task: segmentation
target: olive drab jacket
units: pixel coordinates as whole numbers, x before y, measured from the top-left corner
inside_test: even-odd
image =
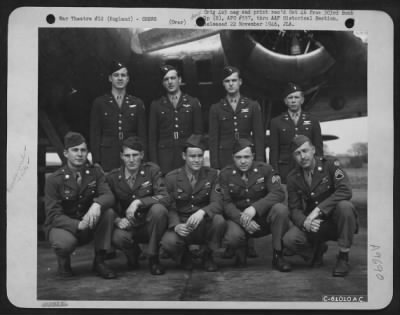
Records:
[[[304,178],[303,171],[300,167],[297,167],[289,173],[287,182],[288,198],[288,204],[292,220],[295,225],[302,228],[306,217],[315,207],[319,207],[325,217],[329,217],[330,214],[335,208],[338,203],[343,200],[350,200],[352,197],[352,191],[349,179],[345,171],[340,166],[339,162],[332,158],[319,157],[315,156],[316,163],[312,177],[311,187],[307,184]]]
[[[90,131],[90,147],[93,159],[93,163],[99,163],[105,171],[109,171],[121,165],[120,154],[120,147],[123,140],[131,136],[139,136],[145,144],[147,140],[147,120],[145,112],[145,108],[142,100],[126,93],[120,109],[113,95],[110,93],[96,98],[93,104],[91,112]]]
[[[212,105],[209,114],[209,138],[210,156],[211,168],[221,169],[232,163],[232,153],[235,140],[241,138],[245,138],[251,141],[255,147],[255,160],[263,162],[265,159],[265,151],[264,142],[265,136],[263,128],[262,117],[260,106],[257,102],[241,96],[238,103],[236,110],[234,111],[226,99],[222,99],[217,103]]]
[[[136,199],[139,199],[142,203],[141,209],[146,212],[153,204],[159,203],[168,208],[170,201],[163,178],[161,176],[160,168],[155,164],[151,162],[142,162],[142,163],[137,172],[136,178],[132,188],[128,184],[125,178],[125,171],[124,167],[111,171],[107,176],[107,181],[116,199],[116,205],[115,209],[120,217],[125,217],[125,213],[130,204]]]
[[[184,144],[188,137],[193,134],[203,134],[203,125],[201,105],[197,98],[192,97],[186,94],[182,94],[175,109],[166,95],[152,102],[150,109],[149,128],[149,159],[160,166],[162,173],[165,174],[172,170],[182,166],[184,162],[181,156]]]
[[[215,214],[222,214],[222,202],[218,182],[218,170],[203,166],[200,170],[198,176],[195,186],[192,188],[185,170],[183,167],[172,171],[167,174],[165,178],[167,189],[171,197],[172,201],[169,211],[169,228],[171,228],[182,222],[186,222],[190,215],[200,209],[204,210],[209,218],[213,218]]]
[[[256,215],[263,217],[273,205],[284,201],[285,195],[280,183],[279,176],[277,176],[271,166],[262,162],[254,161],[250,169],[246,172],[248,177],[247,182],[242,179],[242,172],[234,165],[230,165],[224,168],[220,174],[220,183],[223,196],[224,213],[226,217],[240,225],[240,220],[241,212],[251,205],[256,209]]]
[[[45,227],[47,232],[52,228],[59,228],[67,230],[74,234],[77,232],[79,222],[87,212],[92,204],[95,202],[101,205],[101,211],[112,207],[114,203],[114,197],[105,179],[104,173],[100,167],[87,164],[81,171],[82,181],[80,185],[78,185],[75,175],[69,167],[65,165],[53,173],[47,178],[45,186],[45,204],[46,216]]]

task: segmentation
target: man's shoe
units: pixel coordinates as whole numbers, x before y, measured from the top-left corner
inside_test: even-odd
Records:
[[[214,272],[218,270],[218,266],[216,264],[213,259],[213,252],[210,250],[206,250],[204,254],[204,259],[203,257],[204,264],[203,262],[204,268],[207,272]]]
[[[289,262],[285,261],[285,260],[283,257],[282,251],[273,250],[273,257],[272,264],[274,268],[282,272],[290,272],[291,270],[291,266]]]
[[[73,276],[75,274],[73,274],[70,262],[70,256],[61,256],[57,255],[57,260],[58,266],[57,275],[62,278],[69,278]]]
[[[193,270],[193,265],[191,252],[186,248],[185,248],[181,259],[181,263],[180,264],[182,268],[189,271]]]
[[[105,279],[113,279],[117,277],[114,271],[109,268],[105,263],[100,261],[100,262],[95,260],[93,264],[93,270],[96,274],[97,275]]]
[[[332,275],[335,277],[343,277],[347,275],[349,271],[348,254],[347,252],[339,252],[336,263],[335,267],[334,267]]]
[[[317,244],[315,249],[313,257],[311,261],[311,267],[321,267],[323,264],[323,255],[327,252],[328,248],[328,245],[324,242],[320,242],[322,243]]]
[[[235,266],[239,268],[242,268],[247,266],[247,252],[245,247],[243,247],[235,250],[235,257],[236,255],[235,262]]]
[[[151,274],[154,275],[161,275],[165,273],[165,268],[160,264],[158,256],[150,256],[149,259],[149,269]]]

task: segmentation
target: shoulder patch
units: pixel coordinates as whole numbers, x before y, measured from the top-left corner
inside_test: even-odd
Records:
[[[281,179],[279,175],[276,175],[272,176],[272,184],[279,183],[277,184],[281,184]]]
[[[336,170],[334,175],[336,180],[340,180],[344,178],[344,174],[342,170],[340,169],[338,169]]]

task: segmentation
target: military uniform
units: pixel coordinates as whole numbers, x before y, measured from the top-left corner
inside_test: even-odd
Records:
[[[202,134],[203,130],[203,126],[201,106],[198,100],[186,94],[182,94],[176,107],[173,106],[168,97],[164,96],[157,100],[152,102],[150,111],[149,146],[149,157],[151,161],[159,165],[163,174],[169,173],[168,172],[183,165],[182,154],[182,148],[187,138],[192,134]]]
[[[255,146],[255,159],[258,161],[265,161],[264,135],[262,123],[262,116],[260,106],[257,102],[245,97],[240,97],[236,110],[234,112],[227,99],[223,99],[219,102],[211,106],[209,117],[209,135],[210,157],[211,167],[220,169],[232,163],[232,151],[235,140],[242,138],[246,138],[252,141]]]
[[[284,246],[306,258],[311,253],[315,238],[323,242],[327,240],[337,240],[340,247],[348,248],[352,245],[353,235],[357,230],[357,214],[353,205],[350,201],[352,196],[352,192],[348,176],[341,168],[337,160],[314,156],[316,163],[312,177],[312,182],[310,187],[305,181],[302,169],[298,167],[290,172],[287,179],[288,200],[291,218],[295,225],[288,231],[284,237]],[[321,218],[323,221],[318,233],[306,232],[303,225],[308,214],[317,206],[322,212]]]
[[[131,136],[137,136],[146,141],[146,117],[144,105],[141,99],[127,94],[124,97],[121,108],[118,105],[113,95],[110,93],[96,98],[93,104],[91,112],[90,137],[91,150],[94,163],[99,163],[105,171],[109,171],[120,166],[120,147],[123,140]]]
[[[295,125],[288,112],[284,112],[279,116],[272,119],[270,129],[270,163],[279,174],[281,177],[282,183],[286,183],[286,178],[292,168],[296,167],[290,149],[290,145],[293,138],[297,135],[304,135],[308,137],[314,145],[316,149],[316,154],[322,156],[323,154],[323,145],[320,125],[318,120],[316,119],[310,114],[306,112],[301,112],[297,125]]]
[[[217,182],[218,180],[218,174],[217,170],[207,167],[202,167],[199,172],[196,184],[193,189],[189,181],[185,168],[181,168],[174,170],[167,174],[165,179],[168,191],[173,201],[169,213],[169,231],[166,232],[162,240],[162,246],[175,257],[181,256],[185,244],[207,244],[211,250],[217,250],[220,246],[221,241],[225,228],[225,221],[222,215],[222,202]],[[188,237],[184,238],[172,230],[177,225],[181,223],[185,223],[189,217],[200,209],[204,210],[206,214],[196,230],[191,233]]]
[[[243,180],[241,172],[236,166],[230,165],[224,168],[220,174],[220,183],[223,194],[224,215],[228,218],[227,229],[224,239],[228,246],[234,248],[238,248],[246,246],[246,238],[251,237],[260,237],[272,233],[272,241],[274,249],[281,250],[281,239],[288,228],[289,220],[287,207],[281,203],[284,199],[284,193],[280,185],[278,176],[274,172],[271,166],[261,162],[254,161],[247,173],[248,181]],[[256,210],[256,214],[253,219],[260,225],[261,229],[252,234],[248,234],[240,224],[240,218],[243,210],[252,205]]]
[[[114,203],[114,197],[105,181],[104,175],[100,167],[87,165],[82,170],[82,183],[78,185],[75,175],[68,166],[63,166],[48,177],[45,188],[46,231],[52,246],[55,250],[57,255],[67,256],[73,252],[76,246],[89,242],[93,236],[93,230],[78,230],[78,225],[93,203],[95,202],[101,205],[102,214],[94,232],[95,246],[96,250],[107,250],[111,248],[111,236],[113,227],[114,213],[111,208]]]
[[[159,167],[155,164],[150,162],[146,162],[141,164],[137,172],[136,178],[132,188],[128,184],[125,178],[124,167],[111,171],[107,176],[107,180],[117,200],[117,211],[120,217],[125,217],[125,213],[130,204],[137,198],[142,202],[142,206],[136,211],[133,227],[127,230],[115,229],[113,236],[113,243],[115,247],[124,250],[132,247],[133,241],[142,242],[148,242],[148,252],[149,256],[158,256],[158,249],[161,238],[167,227],[167,208],[170,201]]]

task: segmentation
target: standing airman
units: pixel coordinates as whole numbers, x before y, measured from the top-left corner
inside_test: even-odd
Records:
[[[95,99],[91,110],[90,133],[90,146],[94,163],[99,163],[105,171],[109,171],[120,166],[120,147],[123,140],[131,136],[138,136],[146,142],[146,117],[144,105],[142,100],[134,96],[127,94],[126,90],[129,80],[129,75],[127,66],[120,62],[113,61],[110,67],[108,79],[111,84],[111,93],[106,94]]]
[[[149,157],[151,161],[159,165],[163,174],[182,166],[184,162],[182,158],[182,149],[187,138],[192,134],[202,134],[203,130],[202,112],[200,103],[197,99],[186,94],[182,93],[180,86],[182,82],[181,76],[177,69],[170,65],[161,66],[161,78],[163,87],[166,91],[166,95],[152,102],[150,110],[149,135]]]

